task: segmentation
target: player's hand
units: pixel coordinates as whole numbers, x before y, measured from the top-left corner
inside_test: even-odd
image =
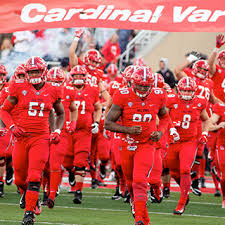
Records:
[[[224,127],[225,129],[225,122],[220,122],[218,125],[219,127],[223,129]]]
[[[8,130],[9,129],[4,128],[0,128],[0,136],[5,136],[7,134]]]
[[[24,136],[26,136],[25,133],[26,133],[24,129],[20,127],[19,127],[14,124],[14,125],[11,126],[10,129],[14,136],[17,138]]]
[[[50,134],[50,144],[58,144],[60,141],[60,131],[56,130]]]
[[[200,143],[202,144],[206,144],[208,139],[207,136],[208,138],[208,133],[206,132],[202,132],[201,136],[199,140]]]
[[[173,136],[173,141],[175,142],[179,140],[180,140],[180,138],[179,134],[176,129],[177,128],[170,128],[170,135]]]
[[[66,127],[66,131],[70,134],[74,133],[76,128],[76,121],[70,121],[67,125]]]
[[[173,125],[176,127],[180,127],[181,125],[181,121],[173,121]]]
[[[84,32],[81,28],[77,29],[75,31],[75,37],[79,39],[80,39]]]
[[[153,131],[151,134],[151,140],[155,142],[158,142],[162,136],[164,134],[160,131]]]
[[[110,140],[111,138],[111,132],[105,129],[103,131],[103,135],[106,139]]]
[[[99,130],[99,123],[98,122],[94,122],[91,126],[92,128],[91,132],[94,134],[97,134]]]
[[[216,36],[216,47],[219,48],[225,44],[225,41],[223,41],[224,37],[224,35],[220,34]]]
[[[137,135],[141,134],[142,130],[142,127],[140,126],[133,126],[128,128],[128,133],[131,134]]]

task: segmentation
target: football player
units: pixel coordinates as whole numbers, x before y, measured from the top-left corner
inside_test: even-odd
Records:
[[[205,99],[200,97],[196,94],[197,86],[195,82],[192,78],[188,77],[183,77],[178,83],[178,95],[174,94],[168,95],[168,100],[167,107],[170,111],[170,117],[175,125],[180,136],[180,140],[175,143],[170,143],[169,148],[167,152],[167,164],[169,168],[171,177],[173,177],[177,183],[180,187],[181,192],[180,199],[176,208],[174,211],[174,214],[183,214],[185,207],[189,200],[188,194],[191,184],[191,177],[190,175],[192,164],[194,161],[197,149],[199,142],[205,144],[207,140],[209,122],[208,121],[208,115],[206,111],[207,103]],[[199,120],[203,121],[202,126],[203,124],[202,133],[200,139],[198,137],[198,130],[196,124]]]
[[[146,67],[139,68],[133,73],[131,81],[132,87],[119,90],[113,95],[113,104],[106,117],[105,124],[105,128],[113,132],[122,133],[121,138],[122,138],[121,147],[121,160],[123,172],[125,176],[127,186],[134,204],[135,212],[135,225],[141,225],[150,223],[146,204],[147,200],[147,179],[153,163],[155,147],[153,142],[157,142],[161,137],[167,126],[169,117],[165,106],[166,102],[166,97],[161,90],[154,90],[153,87],[154,78],[150,69]],[[156,125],[156,117],[158,116],[160,120],[158,129]],[[122,124],[116,123],[121,116]]]
[[[21,190],[26,191],[25,200],[25,213],[22,225],[30,225],[34,224],[34,211],[38,201],[41,177],[41,175],[49,156],[49,139],[52,144],[59,144],[61,130],[63,126],[65,118],[65,112],[61,100],[62,94],[60,89],[50,84],[45,82],[47,67],[46,61],[39,57],[30,57],[25,65],[26,73],[26,80],[16,80],[9,85],[9,96],[5,101],[1,110],[1,117],[7,128],[11,130],[15,138],[15,145],[13,161],[15,173],[15,183]],[[52,108],[54,108],[56,115],[56,119],[55,124],[56,128],[49,136],[49,124],[48,122],[49,114]],[[16,106],[17,108],[17,117],[12,117],[12,111]]]

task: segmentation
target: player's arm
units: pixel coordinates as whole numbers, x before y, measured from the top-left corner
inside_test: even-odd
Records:
[[[105,101],[109,101],[109,100],[111,97],[106,89],[103,84],[101,80],[98,85],[99,87],[100,93],[104,99]]]
[[[102,112],[102,106],[100,102],[101,101],[97,101],[94,105],[94,110],[95,108],[94,114],[94,118],[93,118],[95,122],[99,123],[101,118]]]
[[[72,101],[70,104],[69,108],[70,114],[70,122],[67,124],[66,131],[71,134],[75,132],[77,119],[78,117],[78,109],[75,103],[75,101]]]
[[[77,47],[79,40],[83,33],[82,29],[77,29],[75,32],[75,37],[69,49],[69,60],[71,68],[72,68],[77,65],[78,65],[78,58],[75,52],[76,52]]]
[[[55,129],[55,116],[54,111],[55,110],[51,109],[48,120],[49,120],[50,131],[53,132]]]
[[[151,134],[151,139],[155,142],[159,141],[161,137],[168,127],[169,120],[170,118],[165,105],[163,105],[163,107],[159,110],[158,114],[159,122],[158,127],[158,131],[153,131]]]
[[[177,80],[179,80],[184,77],[187,76],[185,72],[182,71],[192,63],[197,60],[199,55],[198,54],[197,52],[192,52],[185,60],[184,62],[183,62],[174,69],[174,73],[176,76]]]
[[[120,133],[135,134],[137,135],[141,133],[142,131],[142,130],[141,126],[135,126],[129,127],[121,125],[116,123],[122,114],[123,111],[121,107],[117,105],[113,104],[112,105],[105,119],[105,121],[104,126],[106,130],[111,130],[109,131]]]
[[[224,36],[220,34],[221,35],[217,35],[216,38],[216,48],[214,48],[209,57],[208,62],[208,63],[210,67],[210,73],[212,77],[216,72],[216,69],[215,60],[219,51],[220,47],[224,45],[225,41],[224,43],[223,40]]]
[[[5,124],[7,128],[11,128],[14,124],[13,120],[10,113],[13,108],[14,108],[18,101],[16,97],[12,96],[7,96],[9,97],[5,100],[1,109],[1,118],[4,123]]]
[[[106,106],[105,115],[107,115],[113,103],[113,100],[111,96],[107,102]]]
[[[58,99],[53,105],[53,107],[55,111],[56,115],[55,124],[55,132],[56,130],[61,131],[61,130],[63,127],[65,120],[65,113],[63,105],[61,101],[61,99]]]
[[[213,104],[220,103],[224,103],[214,95],[213,90],[210,95],[210,97],[209,101]]]
[[[213,114],[210,118],[209,120],[210,122],[209,131],[215,131],[220,129],[221,128],[225,128],[225,122],[221,122],[221,123],[217,125],[218,120],[219,122],[220,116],[218,114],[214,113]]]
[[[203,109],[201,113],[200,117],[202,121],[202,132],[204,132],[208,133],[210,125],[210,122],[208,114],[206,110],[207,109]]]

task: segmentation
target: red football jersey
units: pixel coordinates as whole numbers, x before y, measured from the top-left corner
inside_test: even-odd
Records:
[[[137,96],[131,88],[126,88],[118,90],[114,95],[113,98],[113,104],[120,106],[123,111],[121,118],[122,120],[122,125],[131,127],[132,126],[142,126],[142,133],[139,135],[121,134],[122,140],[130,144],[145,143],[149,141],[151,133],[156,130],[157,132],[156,117],[159,111],[166,103],[166,98],[165,94],[161,89],[157,89],[153,88],[150,94],[146,98],[142,100],[141,98]]]
[[[9,93],[9,85],[10,84],[6,83],[5,84],[0,92],[0,106],[3,105],[4,102],[7,97],[8,97]]]
[[[77,90],[75,97],[75,102],[78,109],[78,117],[76,129],[90,129],[93,122],[93,118],[94,108],[95,103],[99,101],[99,89],[95,87],[91,87],[90,85],[86,84],[84,88],[80,91]]]
[[[186,69],[185,67],[184,71],[187,75],[188,76],[192,78],[194,81],[195,79],[196,85],[197,83],[198,89],[196,91],[196,95],[200,96],[202,99],[203,97],[207,99],[207,101],[209,101],[211,93],[212,93],[213,89],[213,84],[212,80],[207,78],[203,80],[194,75],[190,69]]]
[[[45,134],[49,134],[49,124],[48,120],[50,111],[53,107],[53,105],[57,100],[62,98],[62,93],[61,88],[54,86],[50,83],[46,82],[44,86],[40,90],[36,90],[33,86],[27,82],[22,80],[18,80],[10,83],[9,90],[9,95],[17,98],[18,102],[16,106],[17,110],[17,116],[13,117],[14,121],[17,125],[21,127],[27,132],[32,133]]]
[[[223,122],[225,122],[225,104],[218,103],[214,105],[213,110],[214,113],[220,116],[220,118],[218,122],[218,123]],[[225,128],[221,129],[219,129],[218,134],[218,139],[217,139],[220,145],[224,145],[222,146],[225,147]],[[225,149],[220,149],[223,150]]]
[[[116,81],[112,82],[111,82],[109,86],[109,93],[112,97],[114,95],[115,91],[116,91],[120,88],[122,87],[122,83],[120,83]]]
[[[64,107],[65,113],[65,121],[63,129],[67,128],[66,127],[66,124],[70,122],[70,112],[69,108],[72,101],[75,101],[75,98],[77,90],[76,91],[75,87],[68,85],[62,87],[63,95],[62,102]]]
[[[176,127],[176,128],[180,136],[180,141],[187,141],[197,137],[198,131],[198,122],[200,121],[200,117],[201,113],[207,106],[207,100],[198,96],[197,96],[193,99],[190,101],[186,101],[179,98],[178,95],[172,94],[173,95],[168,95],[167,107],[170,111],[169,113],[172,121],[180,124],[181,125]]]
[[[86,77],[87,83],[91,86],[98,86],[98,84],[103,75],[104,72],[101,70],[97,68],[94,70],[89,69],[89,68],[82,60],[78,58],[78,64],[81,66],[85,67],[88,73],[86,76],[88,77]]]
[[[211,78],[214,83],[214,92],[215,96],[224,102],[225,102],[225,70],[218,65],[216,65],[216,72],[213,76],[212,78]]]

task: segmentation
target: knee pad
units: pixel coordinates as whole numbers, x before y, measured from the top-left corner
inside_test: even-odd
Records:
[[[75,175],[78,175],[82,177],[85,177],[86,173],[85,171],[85,167],[75,167]]]
[[[34,191],[39,192],[40,187],[41,183],[39,182],[28,182],[28,188],[27,189],[31,191]]]

